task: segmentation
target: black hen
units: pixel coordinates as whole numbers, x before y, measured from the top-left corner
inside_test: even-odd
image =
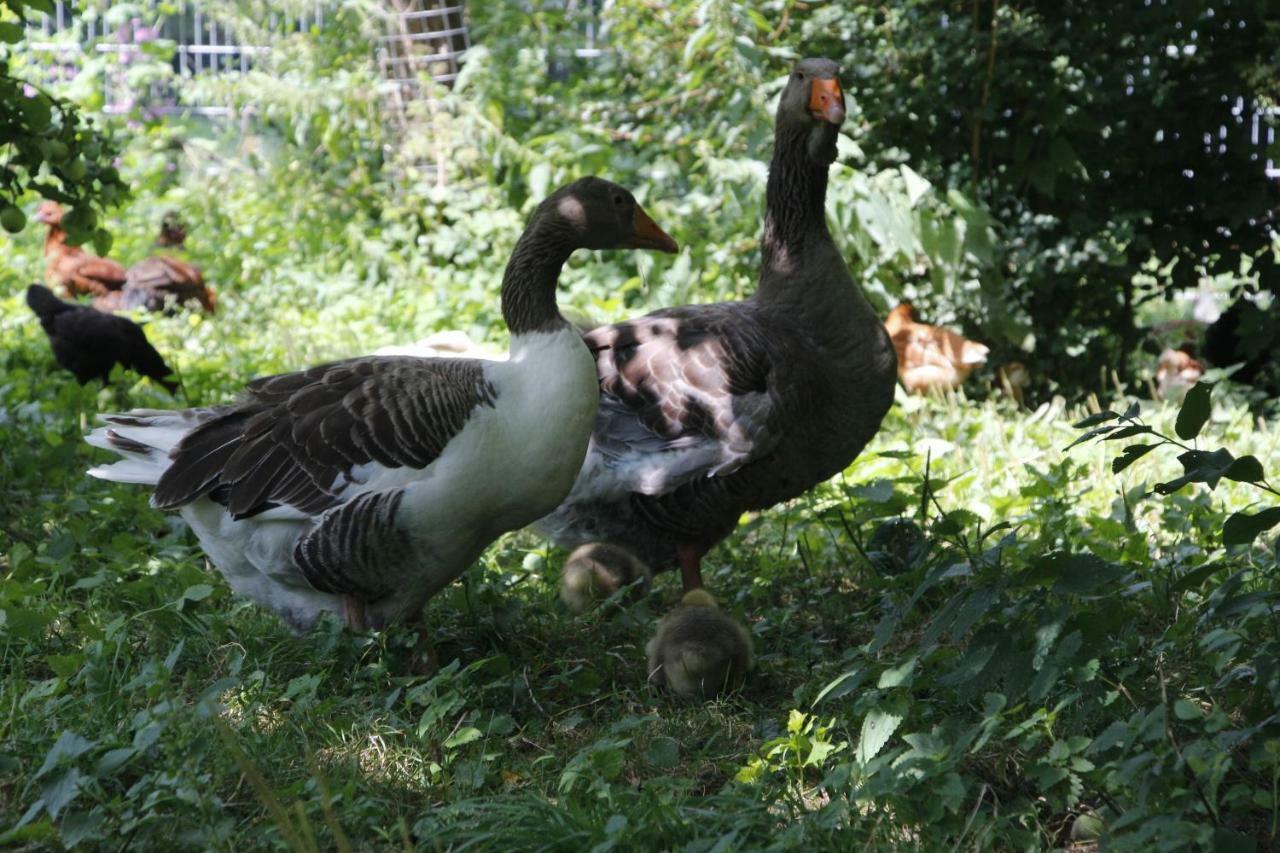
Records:
[[[38,317],[50,341],[55,358],[60,365],[75,375],[81,385],[96,377],[106,384],[113,366],[117,363],[157,382],[174,394],[178,384],[166,378],[173,374],[158,352],[149,343],[141,327],[130,320],[58,299],[47,287],[33,283],[27,289],[26,302]]]

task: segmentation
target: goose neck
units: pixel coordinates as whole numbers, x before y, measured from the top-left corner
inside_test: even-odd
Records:
[[[814,157],[814,152],[825,148],[827,140],[813,138],[815,133],[825,133],[826,127],[813,132],[793,128],[780,129],[769,171],[766,200],[766,213],[763,241],[764,269],[782,273],[790,272],[803,256],[807,243],[815,239],[831,241],[825,218],[825,198],[828,178],[829,162],[826,157]]]
[[[556,290],[561,269],[575,248],[567,234],[552,223],[536,221],[521,235],[504,273],[501,297],[503,317],[512,335],[554,331],[567,325],[556,304]]]

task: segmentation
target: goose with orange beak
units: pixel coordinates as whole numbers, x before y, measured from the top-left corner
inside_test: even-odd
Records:
[[[627,549],[656,571],[680,568],[685,592],[702,588],[701,561],[716,544],[734,531],[743,513],[788,501],[847,468],[877,431],[895,395],[896,355],[880,318],[855,282],[827,227],[824,200],[845,108],[837,63],[826,59],[805,59],[793,68],[779,98],[761,239],[762,263],[756,293],[744,301],[676,307],[589,331],[585,337],[596,359],[602,399],[586,461],[569,498],[538,526],[565,547],[600,541]]]
[[[574,250],[641,249],[676,252],[676,243],[657,226],[626,188],[597,178],[583,178],[556,191],[536,208],[508,263],[501,287],[501,312],[512,335],[508,359],[361,357],[253,380],[235,403],[177,411],[140,410],[102,417],[106,424],[88,436],[88,442],[119,457],[88,472],[101,479],[152,486],[152,506],[179,511],[233,590],[272,610],[298,631],[310,627],[325,610],[337,613],[352,628],[378,627],[416,614],[430,597],[462,574],[492,540],[553,510],[573,485],[586,451],[598,404],[595,364],[577,329],[561,315],[556,302],[558,275]]]

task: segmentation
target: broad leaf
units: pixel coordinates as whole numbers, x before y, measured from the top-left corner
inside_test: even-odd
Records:
[[[1228,479],[1240,482],[1259,482],[1265,478],[1265,473],[1261,463],[1255,456],[1249,455],[1237,459],[1228,467],[1223,476]]]
[[[1255,514],[1248,514],[1240,512],[1233,513],[1226,521],[1223,528],[1223,544],[1227,546],[1250,544],[1259,535],[1280,523],[1280,507],[1272,507]]]
[[[1196,438],[1211,415],[1211,399],[1212,383],[1198,382],[1189,390],[1177,417],[1175,428],[1177,435],[1184,440],[1190,440]]]
[[[902,722],[903,716],[873,708],[864,719],[856,752],[857,761],[864,765],[878,754]]]

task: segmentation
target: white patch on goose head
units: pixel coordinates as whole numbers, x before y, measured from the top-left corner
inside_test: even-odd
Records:
[[[560,216],[578,228],[586,228],[586,213],[582,202],[574,196],[566,195],[557,202],[557,211]]]

